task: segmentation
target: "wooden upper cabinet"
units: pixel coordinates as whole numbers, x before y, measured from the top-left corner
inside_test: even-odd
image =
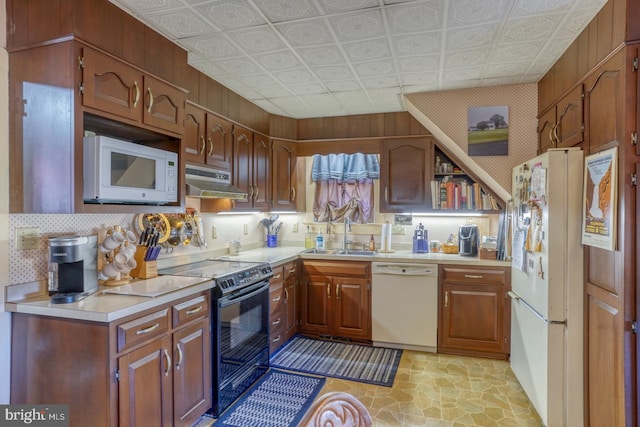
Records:
[[[258,133],[254,133],[248,129],[238,126],[234,126],[233,133],[233,184],[243,191],[248,193],[249,197],[247,201],[238,200],[234,202],[234,210],[268,210],[270,206],[270,193],[271,189],[270,164],[271,152],[268,137]]]
[[[555,134],[558,147],[571,147],[582,143],[584,139],[583,103],[584,99],[583,85],[579,85],[560,100],[557,106],[557,122]]]
[[[554,131],[556,127],[556,106],[554,106],[541,116],[538,118],[538,153],[546,152],[548,149],[556,147],[556,139],[554,135]]]
[[[297,144],[292,141],[286,141],[274,139],[272,143],[272,208],[275,210],[296,210],[296,198],[297,194],[296,185]]]
[[[623,142],[623,121],[617,119],[623,117],[625,96],[624,87],[625,54],[626,50],[622,50],[597,69],[585,82],[585,111],[589,145],[589,152],[597,151],[600,146],[613,141]],[[631,69],[631,63],[628,68]]]
[[[385,212],[431,210],[430,187],[430,181],[433,174],[432,163],[432,142],[426,138],[422,139],[386,140],[382,142],[381,159],[381,199],[380,206],[381,212]]]
[[[153,127],[179,135],[183,133],[183,124],[186,93],[180,89],[146,74],[133,67],[114,58],[85,47],[80,65],[82,69],[82,83],[83,103],[84,107],[98,111],[100,115],[117,120],[125,119],[133,124]]]
[[[231,143],[232,131],[232,124],[229,122],[191,103],[187,103],[185,110],[183,144],[183,152],[186,162],[211,166],[219,170],[227,171],[231,171],[232,151]]]

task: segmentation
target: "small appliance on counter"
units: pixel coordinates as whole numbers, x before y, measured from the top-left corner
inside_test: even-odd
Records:
[[[49,238],[49,291],[57,292],[51,296],[51,303],[65,303],[76,302],[98,291],[98,267],[97,258],[98,238],[97,234],[88,236],[70,236]]]
[[[423,224],[419,223],[414,232],[413,243],[413,253],[428,253],[429,251],[428,231],[426,231]]]
[[[478,255],[479,237],[479,233],[477,225],[473,224],[468,224],[460,226],[459,231],[458,237],[459,245],[459,255],[464,256],[470,256],[474,257]]]

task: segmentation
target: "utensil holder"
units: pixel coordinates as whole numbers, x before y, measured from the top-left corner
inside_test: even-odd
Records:
[[[134,258],[137,263],[136,267],[130,272],[131,276],[137,278],[146,279],[153,278],[158,276],[157,264],[157,260],[151,261],[145,261],[146,252],[148,248],[144,246],[138,246],[135,253]]]
[[[271,235],[267,235],[267,247],[277,247],[277,235],[273,235],[269,234]]]

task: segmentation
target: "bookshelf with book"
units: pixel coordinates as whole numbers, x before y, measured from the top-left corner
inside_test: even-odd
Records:
[[[431,205],[433,210],[441,210],[467,212],[476,211],[491,212],[497,212],[503,209],[503,202],[499,201],[496,196],[481,184],[476,177],[459,167],[460,162],[452,155],[435,143],[434,148],[434,157],[433,178],[431,182]]]

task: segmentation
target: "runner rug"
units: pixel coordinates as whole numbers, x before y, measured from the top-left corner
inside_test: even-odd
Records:
[[[270,366],[290,370],[374,384],[391,387],[395,378],[399,361],[403,350],[380,347],[374,347],[362,345],[314,339],[299,336],[295,336],[270,358]]]
[[[270,370],[235,403],[226,411],[222,414],[214,424],[217,427],[295,427],[299,423],[324,385],[325,378],[320,378]]]

